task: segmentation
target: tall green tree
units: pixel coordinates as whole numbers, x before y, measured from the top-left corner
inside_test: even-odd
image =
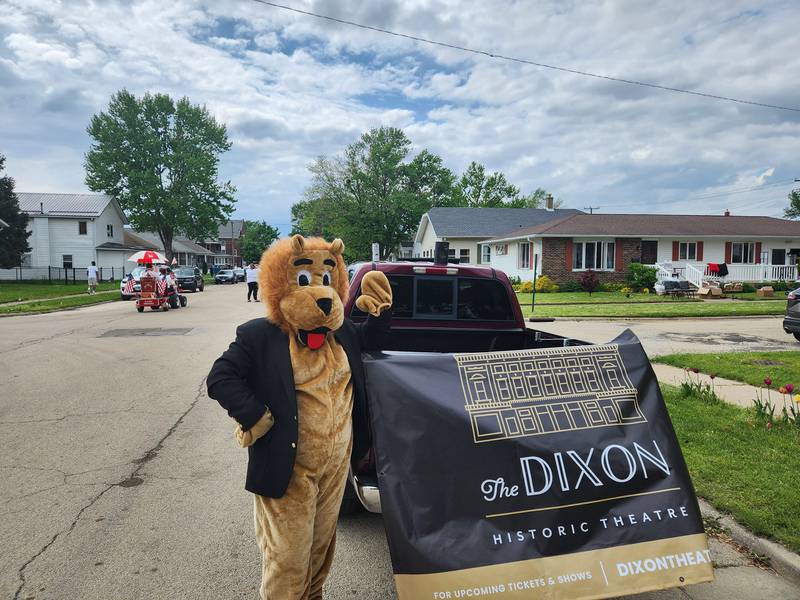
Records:
[[[107,111],[92,116],[88,131],[93,141],[85,157],[86,183],[91,190],[106,192],[117,199],[134,228],[157,232],[169,259],[173,256],[172,242],[176,235],[185,235],[193,239],[204,239],[215,235],[219,225],[227,221],[233,210],[235,188],[231,183],[218,181],[219,156],[231,148],[225,126],[214,119],[203,106],[194,105],[185,97],[177,101],[164,94],[146,94],[140,99],[124,89],[112,96]]]
[[[371,242],[379,242],[381,249],[381,258],[385,259],[399,247],[400,242],[412,237],[423,213],[432,206],[453,204],[453,185],[455,178],[438,156],[424,150],[409,161],[411,142],[401,129],[382,126],[365,133],[339,156],[332,158],[321,157],[308,168],[313,178],[303,200],[292,207],[293,232],[345,239],[345,252],[348,260],[365,259],[371,255]]]
[[[21,265],[23,255],[30,250],[27,241],[31,232],[27,230],[28,216],[20,210],[18,200],[14,192],[15,181],[9,175],[2,175],[0,179],[0,218],[6,225],[0,224],[0,268],[13,268]],[[5,157],[0,154],[0,175],[4,171]]]
[[[504,174],[500,172],[494,172],[487,175],[485,167],[479,163],[473,161],[458,181],[456,188],[458,205],[475,208],[524,207],[524,200],[521,195],[519,188],[508,182]]]
[[[789,205],[784,211],[784,217],[788,219],[796,219],[800,218],[800,190],[792,190],[788,195]]]
[[[546,199],[549,194],[544,188],[539,187],[528,195],[523,197],[522,200],[524,207],[531,208],[545,208]],[[558,208],[563,205],[563,201],[559,199],[555,199],[553,203],[553,208]]]
[[[280,233],[278,229],[268,224],[264,221],[251,221],[247,220],[245,224],[245,230],[240,239],[240,245],[243,258],[247,263],[259,261],[263,252],[267,248],[279,237]]]

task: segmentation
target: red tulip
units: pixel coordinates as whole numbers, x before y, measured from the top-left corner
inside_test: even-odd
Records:
[[[766,424],[766,427],[768,430],[772,428],[773,426],[772,422],[771,421]]]
[[[794,385],[790,383],[789,383],[784,386],[789,394],[793,393],[794,389]]]
[[[770,377],[766,377],[764,380],[764,384],[768,387],[770,387],[772,384],[772,380]]]
[[[692,368],[691,371],[696,374],[699,373],[699,369],[697,368]]]

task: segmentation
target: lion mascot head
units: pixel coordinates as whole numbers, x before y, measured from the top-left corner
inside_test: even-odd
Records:
[[[264,252],[260,262],[259,285],[265,303],[268,319],[290,336],[296,336],[300,342],[312,349],[318,349],[324,344],[327,334],[340,328],[344,319],[344,304],[348,291],[348,281],[343,257],[344,243],[339,239],[329,242],[317,237],[305,238],[299,234],[277,241]]]

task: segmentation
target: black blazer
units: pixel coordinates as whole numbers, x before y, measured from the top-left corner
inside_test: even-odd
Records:
[[[207,379],[208,395],[217,401],[247,431],[263,416],[266,406],[270,409],[274,418],[274,426],[250,447],[245,489],[261,496],[279,498],[286,492],[293,470],[298,438],[297,404],[288,338],[284,332],[265,318],[257,318],[237,327],[236,339],[213,365]],[[357,325],[347,319],[334,335],[346,353],[352,374],[354,397],[352,417],[354,440],[352,458],[362,458],[370,446],[365,379],[361,351],[379,350],[390,323],[392,310],[388,309],[377,318],[371,316],[364,322]]]

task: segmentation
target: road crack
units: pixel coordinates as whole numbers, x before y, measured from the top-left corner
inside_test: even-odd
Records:
[[[205,376],[198,386],[196,394],[189,406],[170,427],[161,439],[141,457],[131,462],[137,465],[127,477],[118,482],[109,484],[91,498],[77,513],[75,517],[68,527],[57,533],[32,556],[22,564],[18,571],[20,583],[13,597],[14,600],[19,600],[27,582],[25,572],[27,568],[46,552],[59,538],[66,537],[74,530],[84,513],[100,500],[106,493],[117,487],[130,487],[130,482],[140,479],[139,475],[145,464],[157,456],[166,441],[177,429],[197,404],[203,395],[205,388]]]

